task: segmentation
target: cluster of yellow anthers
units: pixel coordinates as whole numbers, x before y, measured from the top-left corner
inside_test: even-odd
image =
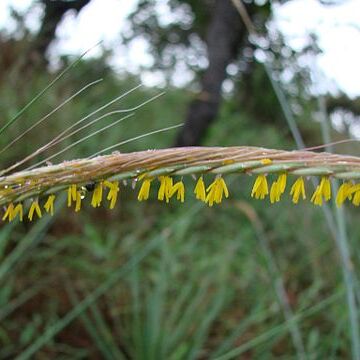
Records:
[[[118,197],[119,189],[120,191],[118,182],[102,181],[95,186],[92,197],[91,204],[94,207],[99,207],[101,204],[103,196],[103,189],[104,187],[109,189],[107,196],[107,200],[109,200],[109,208],[112,209],[114,208]],[[74,184],[68,187],[67,192],[67,204],[70,208],[74,202],[75,204],[75,213],[81,210],[81,203],[85,196],[86,188],[78,186]],[[18,216],[20,221],[23,221],[23,205],[20,203],[16,204],[10,203],[8,206],[2,219],[3,221],[8,220],[9,222],[13,220]],[[32,222],[35,212],[39,219],[42,217],[42,211],[38,201],[38,198],[32,202],[28,212],[28,220]],[[50,194],[43,206],[46,213],[53,215],[54,213],[54,207],[55,195]]]
[[[336,197],[336,203],[339,207],[347,200],[351,200],[354,206],[360,206],[360,184],[355,184],[351,181],[347,181],[340,186]],[[316,205],[321,206],[325,200],[325,202],[331,200],[331,186],[329,177],[323,176],[321,179],[319,184],[316,188],[311,198],[311,202]],[[272,184],[270,190],[270,202],[273,203],[280,201],[281,195],[285,192],[287,180],[287,177],[286,173],[281,173],[278,177]],[[265,175],[259,175],[254,184],[251,195],[257,199],[264,199],[269,193],[267,179]],[[293,203],[298,204],[300,197],[304,200],[306,199],[305,186],[303,177],[299,177],[294,183],[291,188],[290,193]]]
[[[96,208],[100,206],[102,202],[103,196],[103,189],[108,188],[109,190],[107,196],[107,200],[109,200],[109,208],[112,209],[115,207],[118,196],[120,190],[118,181],[111,182],[106,180],[98,182],[94,188],[91,203],[92,207]],[[86,190],[83,186],[79,190],[76,185],[72,185],[68,187],[67,196],[67,206],[71,208],[73,201],[75,204],[75,212],[80,211],[82,198],[83,200],[85,196]]]
[[[198,178],[194,191],[194,193],[197,199],[206,203],[211,207],[214,203],[217,204],[221,203],[223,196],[228,197],[229,193],[224,179],[219,174],[215,179],[213,183],[206,188],[202,175]],[[185,195],[185,188],[182,179],[174,184],[173,179],[169,176],[159,176],[160,185],[157,198],[161,201],[165,201],[168,203],[170,199],[176,194],[176,199],[184,203]],[[143,180],[138,196],[139,201],[147,200],[149,197],[151,183],[155,178],[146,178],[145,175],[139,178]]]
[[[263,199],[268,196],[271,203],[279,202],[286,189],[287,181],[287,174],[284,172],[279,174],[276,180],[272,182],[270,189],[268,183],[267,176],[263,174],[258,175],[255,181],[252,189],[251,196],[257,199]],[[222,202],[223,197],[228,198],[229,192],[225,182],[221,175],[217,175],[212,183],[206,188],[203,177],[199,176],[194,189],[194,193],[197,199],[211,206]],[[176,195],[177,201],[184,202],[185,196],[185,189],[182,179],[175,183],[171,177],[166,175],[157,177],[160,184],[157,195],[158,200],[169,202],[172,197]],[[107,197],[110,209],[114,209],[120,189],[118,181],[109,181],[106,180],[98,182],[92,186],[93,190],[91,204],[94,208],[98,207],[102,204],[104,188],[108,190]],[[336,198],[336,203],[339,207],[347,200],[351,200],[354,205],[360,206],[360,184],[356,184],[350,181],[346,181],[339,188]],[[315,190],[311,198],[311,202],[320,206],[331,198],[331,184],[328,176],[323,176]],[[85,196],[86,192],[86,187],[78,186],[74,184],[68,187],[67,192],[67,204],[69,208],[75,203],[75,212],[79,211],[81,207],[81,203]],[[305,185],[304,178],[299,176],[293,184],[290,191],[293,203],[297,204],[300,198],[306,200]],[[24,212],[22,203],[10,203],[7,207],[2,220],[6,220],[11,221],[18,217],[22,221]],[[151,184],[155,177],[149,177],[145,173],[136,179],[142,181],[138,196],[139,201],[147,200],[149,197]],[[27,217],[31,222],[35,213],[40,219],[42,216],[42,208],[40,207],[38,199],[32,201]],[[51,215],[54,215],[54,207],[55,195],[50,194],[43,206],[43,210]],[[264,159],[264,164],[267,164],[267,159]]]
[[[218,174],[213,183],[206,188],[202,176],[198,178],[194,191],[196,198],[206,203],[210,206],[221,203],[223,196],[228,197],[229,193],[224,179]],[[182,180],[174,183],[170,176],[159,176],[158,179],[160,183],[157,200],[169,202],[171,198],[176,195],[176,199],[183,203],[185,199],[185,187]],[[102,202],[104,188],[108,188],[107,199],[109,202],[109,208],[114,209],[120,189],[117,181],[112,182],[105,180],[97,183],[94,187],[91,201],[91,205],[95,208],[100,206]],[[70,207],[75,203],[75,212],[80,211],[82,201],[84,198],[87,190],[83,187],[79,187],[75,184],[68,186],[67,193],[67,206]],[[13,221],[18,215],[21,222],[23,219],[23,207],[22,203],[14,204],[10,203],[7,207],[2,220]],[[138,195],[138,201],[147,200],[149,197],[151,182],[155,179],[147,177],[145,173],[137,179],[142,182]],[[37,199],[32,202],[28,214],[28,219],[32,221],[35,213],[40,219],[42,216],[42,210]],[[47,214],[54,215],[54,207],[55,195],[50,194],[43,206],[43,208]]]

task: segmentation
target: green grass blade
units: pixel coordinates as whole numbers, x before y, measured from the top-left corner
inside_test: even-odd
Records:
[[[282,333],[286,332],[289,326],[288,321],[276,326],[256,337],[246,342],[238,347],[219,357],[215,358],[215,360],[228,360],[232,359],[237,358],[242,354],[247,351],[276,336]],[[297,321],[300,321],[320,311],[339,300],[344,294],[344,290],[342,290],[325,299],[320,302],[312,307],[294,316]]]
[[[272,283],[279,304],[282,310],[285,319],[289,324],[289,330],[298,359],[304,359],[308,358],[303,341],[303,337],[292,310],[289,301],[284,285],[283,277],[275,259],[274,255],[271,249],[270,242],[266,234],[260,219],[252,220],[254,230],[264,257],[267,268],[268,274]]]
[[[116,271],[100,286],[93,292],[83,300],[66,315],[54,324],[46,329],[38,338],[36,341],[23,351],[20,355],[16,357],[16,360],[23,360],[31,358],[35,353],[45,345],[58,333],[62,330],[74,320],[90,306],[94,302],[101,296],[107,292],[117,281],[127,274],[136,266],[160,244],[159,238],[155,238],[146,244],[143,249],[136,253],[126,264]]]
[[[167,345],[169,353],[170,352],[177,347],[185,336],[187,331],[191,326],[193,324],[197,322],[202,315],[198,309],[201,304],[207,299],[208,292],[210,285],[210,279],[208,278],[203,280],[199,286],[190,303],[186,307],[182,315],[181,319],[179,319],[178,324],[169,335],[167,341]]]
[[[6,250],[6,247],[11,238],[11,234],[13,229],[16,225],[16,222],[10,222],[12,223],[8,223],[3,226],[0,232],[0,259],[2,259]]]
[[[223,286],[215,296],[209,309],[205,315],[201,320],[199,324],[198,328],[194,335],[194,340],[189,354],[187,359],[196,359],[200,356],[200,351],[206,339],[206,337],[209,332],[211,325],[217,317],[222,309],[225,302],[226,294],[225,288]]]
[[[254,325],[265,321],[269,317],[268,310],[264,311],[260,311],[256,310],[253,314],[249,315],[246,319],[242,320],[232,331],[230,335],[224,340],[214,352],[211,356],[211,360],[230,350],[233,345],[248,328]]]
[[[90,305],[90,310],[93,316],[95,325],[99,331],[99,332],[104,340],[107,349],[110,353],[112,359],[116,359],[121,360],[126,358],[120,351],[112,334],[112,333],[98,308],[96,301]]]
[[[20,293],[18,297],[12,300],[7,302],[4,306],[1,307],[0,312],[0,322],[7,317],[12,313],[18,308],[39,293],[39,291],[48,285],[48,281],[42,281],[41,284],[33,286],[30,288],[26,289]]]
[[[90,336],[93,340],[104,359],[108,360],[112,360],[113,358],[112,354],[104,340],[102,335],[92,320],[85,311],[79,316]],[[67,292],[72,303],[75,308],[80,302],[74,288],[72,286],[69,281],[66,281],[66,286]]]

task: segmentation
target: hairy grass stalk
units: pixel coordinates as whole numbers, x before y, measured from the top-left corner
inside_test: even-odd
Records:
[[[107,155],[69,161],[56,165],[41,167],[31,170],[17,172],[7,176],[0,177],[0,205],[15,201],[21,201],[27,198],[56,192],[72,184],[81,185],[106,179],[111,181],[126,179],[136,179],[140,176],[153,177],[164,175],[178,175],[212,173],[217,174],[239,173],[254,174],[284,173],[300,176],[326,176],[347,180],[348,179],[360,179],[360,158],[352,156],[326,153],[318,153],[307,151],[289,151],[252,147],[240,146],[242,147],[201,147],[171,148],[159,150],[151,150],[129,153],[115,153]]]

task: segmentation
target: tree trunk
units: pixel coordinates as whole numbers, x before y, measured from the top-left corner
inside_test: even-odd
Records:
[[[202,91],[197,98],[190,104],[187,115],[185,124],[178,136],[176,142],[176,146],[190,146],[199,144],[212,121],[216,118],[221,101],[221,92],[222,84],[226,76],[226,69],[229,63],[236,58],[236,56],[246,35],[246,30],[237,11],[230,0],[216,0],[208,30],[206,39],[208,54],[209,65],[205,72],[201,82]]]

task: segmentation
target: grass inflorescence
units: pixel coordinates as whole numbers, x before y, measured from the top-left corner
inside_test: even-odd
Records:
[[[120,190],[120,181],[124,184],[131,180],[134,184],[141,183],[137,196],[139,201],[148,200],[155,178],[159,183],[157,200],[169,202],[172,197],[176,197],[178,201],[185,202],[185,188],[182,178],[187,175],[194,175],[197,181],[192,191],[197,199],[211,206],[221,203],[223,198],[230,197],[223,175],[232,173],[257,175],[250,195],[256,199],[265,199],[268,195],[271,203],[279,202],[286,190],[288,174],[297,177],[289,190],[293,203],[297,204],[300,199],[305,200],[307,196],[305,182],[307,177],[312,176],[320,177],[320,182],[310,198],[312,203],[320,206],[331,199],[331,177],[345,180],[336,194],[336,202],[339,207],[347,200],[351,200],[354,205],[360,206],[360,185],[355,182],[360,176],[360,159],[356,157],[306,151],[287,151],[243,146],[241,147],[201,147],[173,148],[126,153],[116,153],[91,158],[68,161],[62,163],[14,173],[0,178],[0,204],[6,206],[2,219],[11,221],[18,217],[23,220],[23,200],[32,199],[27,218],[32,221],[35,213],[40,218],[43,210],[53,215],[55,196],[60,191],[67,191],[68,207],[74,206],[76,213],[80,210],[82,201],[89,192],[87,188],[89,183],[94,184],[91,199],[91,206],[100,207],[105,190],[110,209],[114,209]],[[212,184],[205,185],[203,178],[203,174],[215,174]],[[274,174],[278,177],[269,186],[268,181],[268,174]],[[46,198],[43,205],[39,206],[39,198]]]
[[[25,171],[18,172],[18,159],[34,149],[26,146],[12,146],[11,151],[3,151],[3,164],[15,164],[2,170],[0,177],[0,198],[5,220],[42,218],[32,225],[2,224],[0,252],[2,342],[0,357],[23,358],[55,356],[77,358],[96,356],[109,358],[145,358],[207,358],[228,359],[241,356],[260,357],[334,358],[350,356],[348,319],[358,312],[345,311],[344,290],[337,264],[339,253],[331,242],[317,207],[292,206],[286,195],[296,204],[306,200],[327,205],[329,195],[339,204],[349,199],[356,205],[359,197],[357,181],[359,174],[358,158],[320,153],[285,151],[246,147],[198,148],[135,151],[154,147],[165,148],[170,144],[167,137],[145,139],[146,134],[135,137],[143,140],[135,145],[130,138],[133,134],[171,125],[182,120],[180,109],[174,117],[174,107],[181,109],[187,101],[182,92],[173,93],[170,89],[165,102],[146,109],[146,122],[132,117],[124,128],[100,136],[73,138],[66,143],[67,159],[80,159],[43,167],[38,167],[61,152],[50,154],[47,145],[29,156],[44,154]],[[262,124],[262,132],[254,131],[253,120],[226,102],[221,121],[214,124],[206,144],[266,144],[271,148],[290,148],[278,127]],[[70,110],[55,114],[55,121],[46,128],[60,134],[52,142],[35,136],[21,145],[40,145],[37,141],[46,140],[49,145],[66,139],[84,127],[64,133],[55,124],[73,127],[91,114],[84,116],[96,103],[94,99],[118,96],[119,84],[111,88],[106,80],[103,92],[69,104]],[[128,198],[142,200],[158,199],[161,203],[186,202],[186,206],[159,207],[156,200],[143,207]],[[345,262],[344,271],[355,271],[358,267],[357,246],[351,248],[351,262]],[[84,201],[94,207],[118,208],[113,212],[103,211],[74,213],[84,207]],[[346,209],[352,228],[355,242],[357,231],[356,210]],[[201,204],[216,205],[229,196],[234,199],[213,211],[204,208]],[[250,199],[250,194],[271,204],[283,200],[281,206],[271,207]],[[109,111],[85,125],[91,125],[121,110]],[[124,143],[121,153],[99,156]],[[55,104],[46,104],[52,97],[43,97],[45,111]],[[333,177],[344,180],[338,192]],[[154,92],[144,89],[144,98],[151,99]],[[88,154],[97,150],[100,143],[105,148],[89,158]],[[85,139],[75,152],[67,150]],[[319,181],[315,191],[309,177]],[[14,143],[3,137],[4,147]],[[31,117],[38,116],[40,110],[34,109]],[[71,211],[61,212],[66,203]],[[139,99],[137,95],[132,101],[137,106]],[[236,188],[230,181],[237,179]]]

